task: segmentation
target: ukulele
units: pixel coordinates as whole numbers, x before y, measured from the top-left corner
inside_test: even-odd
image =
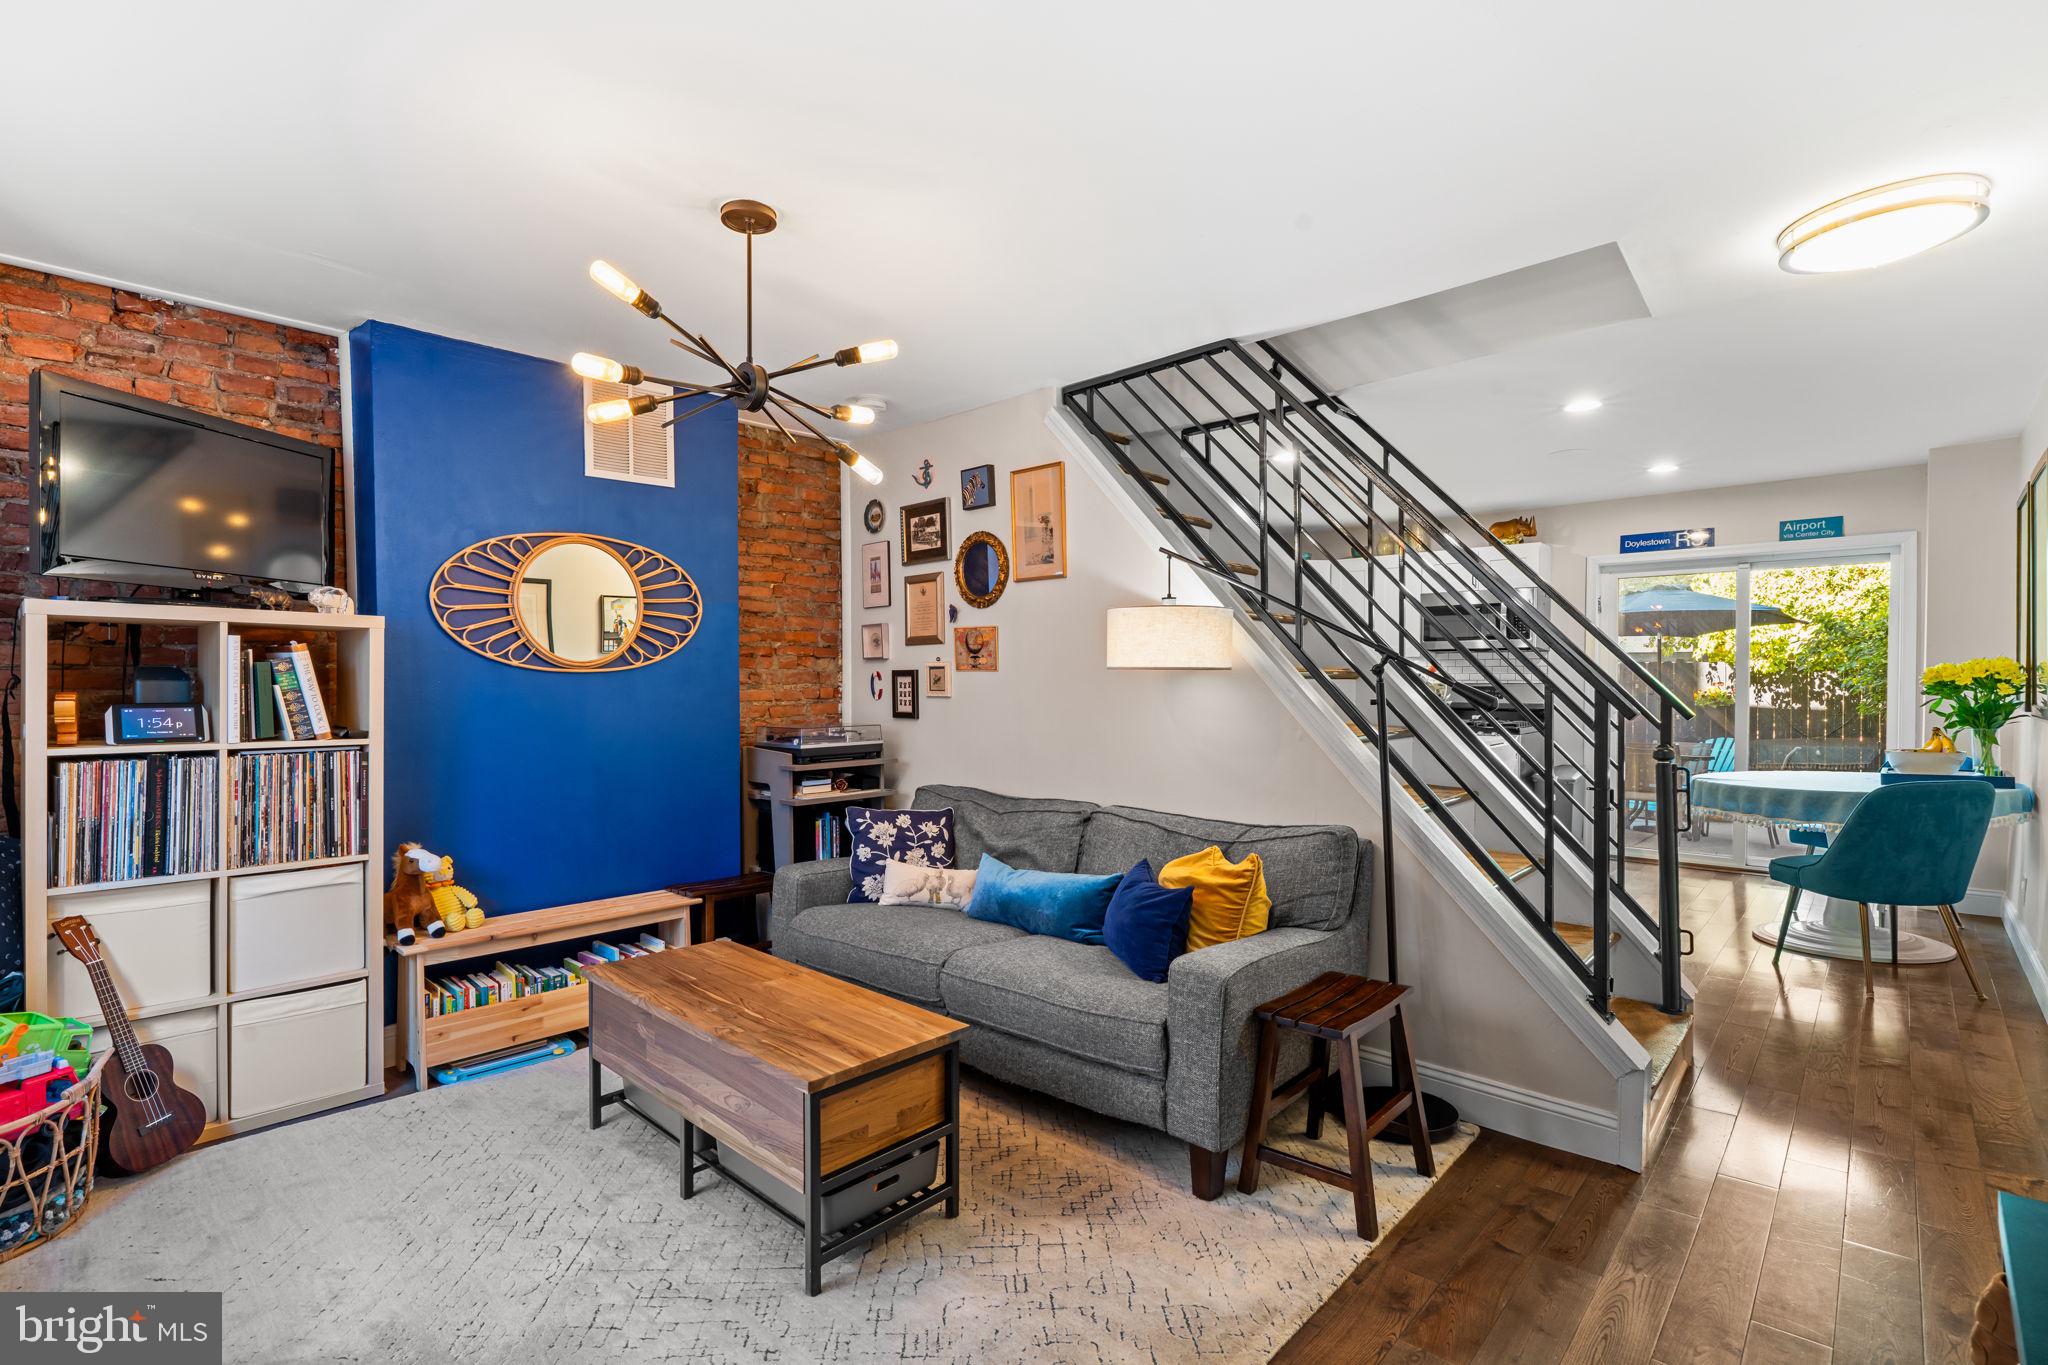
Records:
[[[125,1007],[112,980],[97,935],[83,916],[71,916],[52,922],[51,930],[91,979],[114,1050],[103,1071],[102,1096],[109,1113],[102,1125],[102,1161],[124,1174],[138,1174],[151,1170],[192,1147],[206,1124],[204,1101],[174,1084],[172,1058],[162,1046],[138,1042]]]

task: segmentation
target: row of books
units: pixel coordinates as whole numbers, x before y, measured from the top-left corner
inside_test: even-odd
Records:
[[[232,756],[230,855],[235,866],[251,866],[360,855],[366,852],[365,829],[368,781],[366,752],[359,748],[297,752],[242,753]]]
[[[52,787],[49,835],[51,886],[61,887],[212,871],[218,842],[218,765],[213,755],[152,754],[145,757],[59,762]]]
[[[830,859],[849,855],[851,851],[851,841],[843,813],[837,810],[826,810],[819,813],[813,825],[814,844],[813,857],[819,859]]]
[[[425,986],[427,1014],[431,1016],[457,1013],[470,1009],[583,984],[582,970],[567,958],[560,967],[532,967],[498,962],[489,970],[453,974],[428,980]]]
[[[230,658],[236,661],[227,725],[229,742],[330,739],[334,735],[308,645],[297,641],[259,655],[255,648],[244,647],[239,636],[229,636]]]
[[[457,973],[428,980],[425,987],[425,1010],[429,1016],[445,1015],[583,984],[585,967],[661,951],[667,945],[654,934],[642,933],[635,944],[615,944],[599,941],[571,957],[565,957],[559,966],[530,966],[497,962],[489,970]]]

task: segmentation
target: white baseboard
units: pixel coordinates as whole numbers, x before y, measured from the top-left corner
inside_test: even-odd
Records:
[[[1959,914],[2002,920],[2007,917],[2008,898],[2004,890],[1972,887],[1962,901],[1957,902],[1955,907]]]
[[[1621,1136],[1616,1114],[1426,1062],[1416,1064],[1423,1088],[1455,1105],[1463,1118],[1485,1128],[1611,1164],[1621,1164]],[[1388,1084],[1392,1075],[1389,1055],[1384,1049],[1368,1047],[1361,1050],[1366,1073],[1372,1084]]]
[[[2040,949],[2033,943],[2020,919],[2016,906],[2009,900],[2003,900],[2002,916],[2008,941],[2032,990],[2037,1006],[2048,1019],[2048,964],[2044,964]]]

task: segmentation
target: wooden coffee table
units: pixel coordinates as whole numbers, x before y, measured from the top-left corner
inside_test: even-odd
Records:
[[[601,1126],[605,1106],[615,1103],[666,1129],[620,1091],[603,1090],[601,1065],[675,1110],[681,1121],[681,1196],[692,1198],[697,1173],[715,1170],[803,1229],[807,1294],[818,1294],[822,1267],[942,1201],[948,1218],[958,1217],[958,1039],[968,1026],[725,939],[590,967],[590,1126]],[[934,1143],[943,1144],[943,1168],[935,1163]]]

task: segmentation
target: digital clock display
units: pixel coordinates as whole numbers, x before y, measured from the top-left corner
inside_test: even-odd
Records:
[[[205,715],[202,707],[191,705],[123,705],[111,709],[108,718],[107,732],[115,743],[144,742],[195,741],[207,739]]]

